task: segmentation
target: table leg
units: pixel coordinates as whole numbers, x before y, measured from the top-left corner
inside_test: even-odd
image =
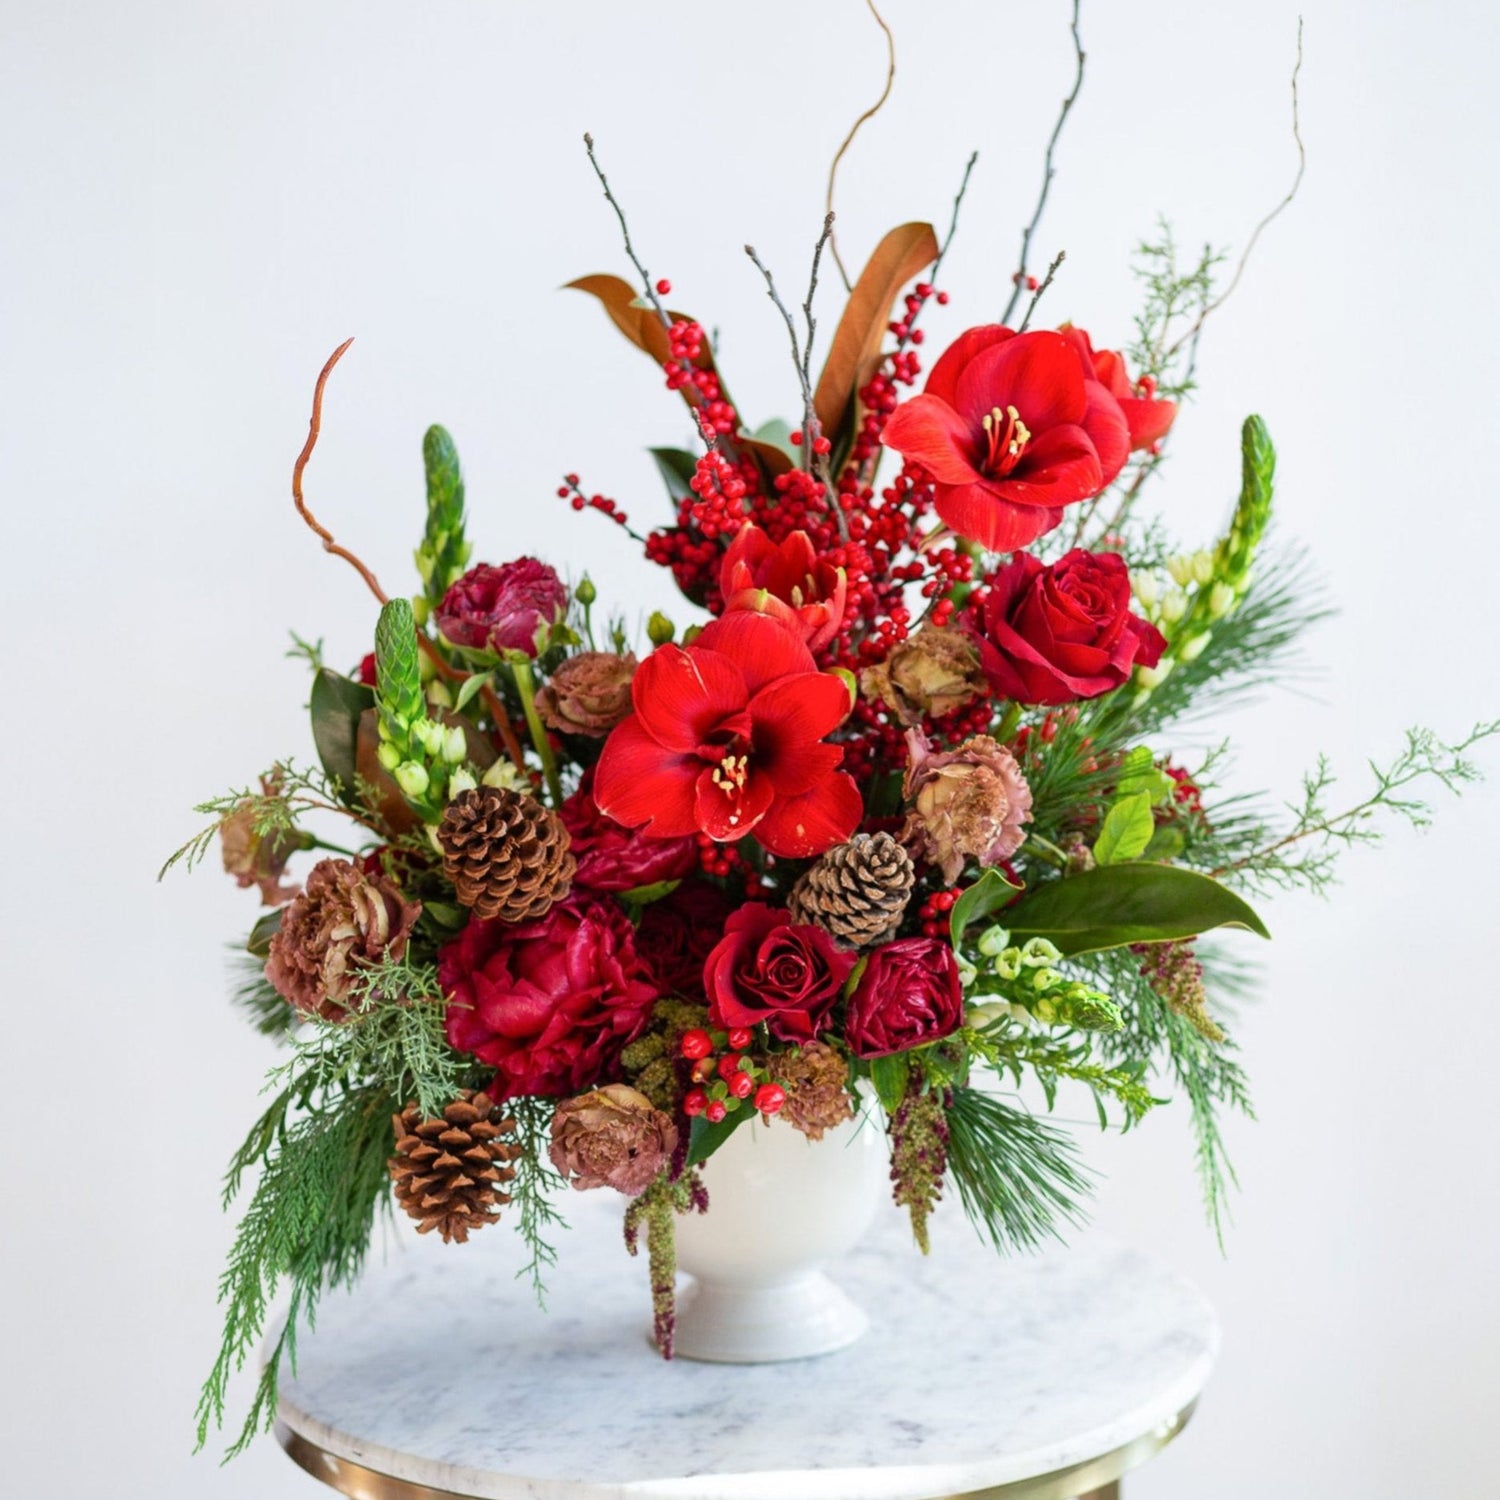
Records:
[[[1117,1480],[1077,1498],[1077,1500],[1121,1500],[1121,1483]]]

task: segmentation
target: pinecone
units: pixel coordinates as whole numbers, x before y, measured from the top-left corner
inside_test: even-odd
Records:
[[[568,893],[577,863],[570,850],[570,834],[555,814],[528,795],[504,788],[481,785],[461,793],[447,806],[436,835],[444,854],[444,872],[456,889],[459,902],[480,918],[519,922],[540,916]]]
[[[467,1240],[469,1232],[498,1220],[498,1207],[511,1201],[501,1187],[516,1175],[509,1162],[520,1154],[520,1147],[498,1138],[514,1128],[514,1120],[504,1118],[487,1094],[466,1092],[444,1109],[442,1117],[424,1117],[415,1102],[392,1118],[397,1147],[388,1164],[397,1201],[418,1224],[418,1233],[439,1232],[444,1242]]]
[[[858,948],[875,945],[894,935],[902,920],[916,878],[913,863],[907,851],[888,833],[856,834],[851,840],[828,851],[799,879],[789,895],[788,906],[793,922],[817,925],[847,946]]]

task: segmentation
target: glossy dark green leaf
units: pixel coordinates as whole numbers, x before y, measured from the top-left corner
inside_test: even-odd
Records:
[[[887,1115],[894,1114],[901,1104],[906,1094],[910,1075],[910,1059],[904,1052],[872,1059],[870,1063],[871,1080],[877,1096]]]
[[[689,1166],[700,1164],[718,1150],[735,1130],[756,1116],[757,1111],[747,1106],[727,1114],[724,1119],[716,1123],[711,1123],[701,1114],[691,1121],[687,1162]]]
[[[338,784],[340,799],[350,804],[354,795],[356,772],[358,727],[361,714],[374,705],[374,692],[365,685],[323,667],[314,677],[310,700],[313,739],[323,770]]]
[[[967,889],[955,904],[950,914],[950,937],[955,950],[959,947],[963,933],[970,924],[989,915],[1007,903],[1023,886],[1013,881],[996,867],[986,869],[977,881]]]
[[[271,941],[279,930],[283,913],[282,909],[278,908],[263,914],[254,925],[246,943],[246,951],[255,956],[263,958],[268,955]]]
[[[1210,877],[1178,867],[1148,863],[1124,863],[1095,869],[1047,883],[1030,891],[1005,917],[1015,943],[1036,936],[1048,939],[1066,956],[1138,943],[1186,938],[1219,927],[1239,927],[1269,938],[1262,920],[1243,899]]]
[[[692,453],[673,448],[662,447],[649,449],[672,500],[677,503],[691,494],[690,483],[696,469],[696,461]]]

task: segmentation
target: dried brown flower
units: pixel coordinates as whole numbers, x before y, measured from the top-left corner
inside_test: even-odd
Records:
[[[770,1076],[787,1094],[779,1116],[812,1140],[819,1140],[826,1133],[854,1116],[853,1101],[847,1089],[848,1069],[843,1058],[832,1046],[813,1040],[794,1050],[776,1054],[769,1059]]]
[[[350,861],[326,858],[313,868],[303,891],[288,906],[271,944],[265,972],[269,982],[301,1012],[335,1021],[347,1019],[353,1006],[351,990],[359,972],[386,957],[400,959],[421,908],[419,903],[405,901],[396,886],[382,874],[368,874]]]
[[[290,855],[307,846],[307,835],[281,830],[267,835],[256,832],[257,809],[254,800],[247,800],[224,818],[219,827],[223,865],[226,872],[234,877],[241,889],[259,886],[263,906],[276,906],[296,895],[300,887],[294,883],[283,885],[281,878]],[[263,797],[276,797],[280,794],[283,779],[279,771],[260,778]]]
[[[978,646],[968,635],[956,629],[927,624],[907,639],[897,644],[884,661],[865,669],[859,679],[864,696],[883,702],[903,725],[917,725],[924,717],[940,718],[971,702],[988,688],[981,668]]]
[[[678,1141],[678,1131],[671,1117],[656,1108],[646,1096],[624,1084],[608,1084],[558,1105],[553,1118],[549,1154],[558,1172],[580,1190],[609,1186],[631,1198],[645,1191],[670,1161]]]
[[[578,654],[563,662],[536,695],[537,710],[545,725],[560,732],[603,738],[632,711],[631,683],[638,662],[633,654],[591,651]]]
[[[902,839],[925,859],[939,867],[946,885],[954,885],[970,857],[982,865],[993,865],[1013,854],[1025,838],[1024,825],[1031,818],[1031,791],[1013,755],[990,736],[973,736],[953,751],[936,753],[918,729],[907,731],[910,760],[903,788],[911,805]]]

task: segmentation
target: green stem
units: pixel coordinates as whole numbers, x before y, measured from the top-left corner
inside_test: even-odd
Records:
[[[996,740],[1002,744],[1006,743],[1014,734],[1023,713],[1023,705],[1013,702],[1007,707],[995,736]]]
[[[308,834],[308,841],[302,846],[309,849],[319,849],[335,853],[351,859],[359,858],[358,852]]]
[[[1068,856],[1061,848],[1039,834],[1029,833],[1025,842],[1027,852],[1038,856],[1059,868],[1066,869],[1068,862]]]
[[[560,806],[563,799],[556,759],[535,705],[535,695],[530,663],[525,661],[513,662],[514,679],[532,741],[540,759],[553,806]]]

